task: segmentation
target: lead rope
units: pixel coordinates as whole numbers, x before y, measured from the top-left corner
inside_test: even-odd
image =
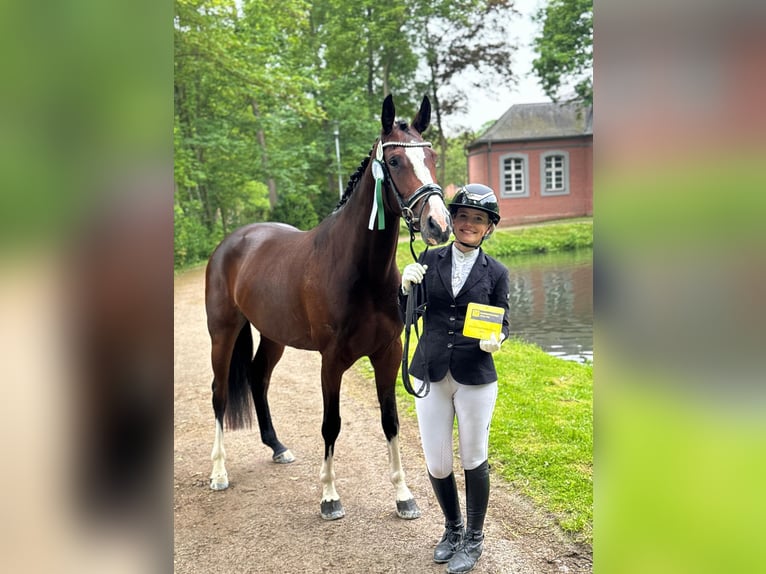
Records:
[[[409,360],[409,346],[411,331],[413,325],[419,342],[423,347],[423,356],[427,358],[426,345],[426,338],[422,338],[417,324],[419,316],[423,318],[423,331],[425,335],[425,312],[427,301],[425,281],[411,285],[410,290],[407,296],[405,314],[405,332],[402,362],[402,379],[405,390],[416,398],[425,398],[430,391],[430,381],[427,363],[424,373],[423,383],[416,392],[412,386],[410,381],[408,364]],[[416,263],[418,260],[413,247],[415,236],[412,226],[408,225],[410,232],[410,251]],[[427,253],[428,245],[423,253]]]

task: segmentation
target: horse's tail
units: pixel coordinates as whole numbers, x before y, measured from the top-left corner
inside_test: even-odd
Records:
[[[253,341],[249,322],[245,322],[236,340],[232,354],[230,365],[227,404],[225,412],[226,425],[230,429],[250,428],[252,424],[252,399],[249,381],[253,356]]]

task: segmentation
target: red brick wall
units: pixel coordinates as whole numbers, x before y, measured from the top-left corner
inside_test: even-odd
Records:
[[[502,225],[509,225],[572,217],[591,216],[593,212],[592,136],[584,136],[575,138],[521,142],[497,143],[471,150],[468,155],[468,181],[472,183],[482,183],[493,188],[499,198]],[[557,196],[541,196],[541,155],[550,151],[563,151],[569,154],[569,194]],[[501,198],[500,158],[510,153],[518,153],[526,155],[528,162],[528,176],[529,197]]]

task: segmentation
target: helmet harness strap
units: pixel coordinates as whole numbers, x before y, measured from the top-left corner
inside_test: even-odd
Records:
[[[461,245],[471,249],[476,249],[480,248],[484,241],[489,235],[491,233],[486,233],[481,239],[477,245],[472,245],[459,240],[456,237],[455,241]],[[494,226],[494,223],[490,223],[491,226]]]

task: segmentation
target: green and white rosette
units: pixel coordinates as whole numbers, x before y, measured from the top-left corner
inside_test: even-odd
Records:
[[[383,150],[381,142],[379,142],[376,151],[376,156],[372,164],[372,172],[375,183],[375,193],[368,225],[368,229],[373,231],[375,220],[377,214],[377,229],[382,231],[385,227],[385,217],[382,194],[382,184],[384,179],[383,158]]]

